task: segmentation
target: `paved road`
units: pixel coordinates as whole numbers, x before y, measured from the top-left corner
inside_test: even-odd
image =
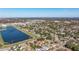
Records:
[[[0,50],[1,51],[9,51],[9,48],[3,48],[1,49]]]

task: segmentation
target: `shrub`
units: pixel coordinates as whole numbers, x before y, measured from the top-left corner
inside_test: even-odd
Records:
[[[79,43],[71,40],[67,42],[65,46],[66,47],[72,49],[74,51],[79,51]]]
[[[0,44],[0,48],[4,45]]]

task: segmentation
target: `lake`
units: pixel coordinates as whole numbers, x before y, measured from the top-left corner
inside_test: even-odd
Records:
[[[7,26],[9,27],[6,27],[6,30],[0,31],[4,42],[11,44],[14,43],[25,40],[29,39],[30,36],[22,32],[11,26]]]

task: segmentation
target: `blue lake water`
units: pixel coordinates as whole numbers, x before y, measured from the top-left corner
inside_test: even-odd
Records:
[[[6,30],[1,31],[2,39],[3,37],[4,42],[11,44],[14,43],[28,39],[29,39],[30,36],[22,32],[11,26],[7,27],[6,26]]]

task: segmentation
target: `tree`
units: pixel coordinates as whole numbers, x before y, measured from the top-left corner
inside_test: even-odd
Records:
[[[73,40],[71,40],[67,42],[65,46],[66,47],[72,49],[74,51],[79,51],[79,43]]]

